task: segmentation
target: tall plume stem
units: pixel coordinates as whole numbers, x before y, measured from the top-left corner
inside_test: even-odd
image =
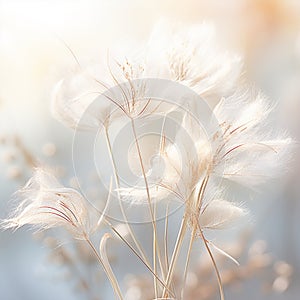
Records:
[[[127,227],[129,233],[141,256],[145,262],[149,265],[149,261],[145,254],[145,252],[140,244],[137,239],[134,233],[132,228],[129,223],[127,216],[124,209],[120,193],[119,194],[120,183],[116,164],[114,156],[110,139],[108,129],[109,128],[105,127],[105,136],[107,147],[109,154],[112,166],[115,182],[117,190],[117,193],[119,201],[121,212]]]
[[[118,298],[116,299],[123,300],[123,297],[119,287],[118,283],[114,277],[112,277],[103,260],[96,249],[94,245],[91,241],[89,237],[86,234],[85,236],[85,240],[91,249],[97,259],[99,263],[103,268],[109,280],[114,291],[114,292]]]
[[[137,150],[140,164],[142,173],[143,176],[146,189],[148,204],[153,230],[153,268],[155,273],[157,273],[157,267],[156,258],[158,257],[159,264],[162,272],[163,273],[164,268],[163,268],[161,255],[157,239],[157,229],[156,225],[155,216],[153,209],[150,192],[143,161],[140,147],[137,136],[134,120],[131,117],[131,124]],[[158,283],[156,278],[154,278],[154,284],[155,296],[157,299],[158,291]]]

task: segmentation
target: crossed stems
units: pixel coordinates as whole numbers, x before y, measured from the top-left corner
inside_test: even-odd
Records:
[[[113,229],[113,230],[139,258],[154,276],[154,289],[155,297],[158,298],[158,282],[162,285],[163,289],[162,296],[163,299],[174,295],[170,288],[172,283],[177,262],[188,227],[188,214],[186,211],[183,217],[171,259],[170,264],[168,263],[167,240],[165,247],[165,255],[167,270],[165,271],[162,264],[161,252],[157,240],[157,231],[155,217],[155,213],[152,202],[142,157],[141,150],[137,137],[136,131],[133,118],[131,119],[131,123],[140,164],[145,184],[151,221],[153,228],[153,270],[149,267],[150,265],[143,249],[136,238],[134,233],[127,219],[119,192],[118,194],[121,210],[130,234],[138,250],[137,251]],[[181,294],[182,299],[184,295],[184,288],[186,280],[188,267],[190,259],[192,247],[198,232],[204,243],[213,264],[217,276],[221,299],[224,300],[224,295],[220,275],[215,261],[199,223],[199,219],[205,190],[209,179],[209,175],[206,175],[200,187],[197,198],[197,209],[192,221],[193,227],[190,238],[189,246],[187,252],[183,278],[183,284]],[[107,128],[105,132],[107,144],[113,168],[115,180],[118,190],[119,184],[119,179]],[[159,279],[157,271],[157,267],[156,258],[158,257],[159,264],[164,280]],[[165,238],[167,238],[167,223],[166,225]]]
[[[136,148],[138,152],[139,160],[146,188],[149,210],[151,217],[151,221],[153,229],[153,269],[152,269],[143,249],[139,243],[128,221],[119,192],[120,183],[109,137],[108,130],[108,124],[103,123],[105,130],[106,141],[112,165],[121,211],[130,235],[137,249],[137,250],[122,236],[102,214],[99,220],[103,220],[112,230],[132,251],[153,275],[154,281],[155,296],[157,299],[158,287],[158,281],[163,288],[163,294],[161,300],[169,296],[174,297],[173,293],[170,289],[172,282],[177,261],[187,229],[188,221],[186,214],[183,216],[177,239],[170,263],[170,265],[168,259],[167,241],[168,225],[168,207],[166,211],[165,234],[165,256],[167,271],[165,282],[159,278],[157,274],[156,258],[157,254],[162,274],[164,270],[162,264],[161,255],[157,241],[157,230],[155,220],[155,213],[151,199],[148,183],[145,171],[140,148],[137,137],[134,123],[134,119],[130,115],[130,109],[134,109],[135,100],[130,107],[128,98],[125,92],[112,72],[108,62],[108,67],[111,75],[114,81],[120,88],[123,94],[125,102],[129,111],[126,111],[126,105],[122,106],[111,98],[107,97],[114,105],[123,111],[126,116],[130,118],[135,139]],[[199,218],[204,192],[209,178],[208,174],[204,179],[198,194],[198,201],[197,205],[198,209],[191,235],[189,244],[184,272],[181,299],[183,296],[190,256],[192,247],[198,231],[210,256],[217,275],[221,298],[221,300],[224,300],[224,295],[220,275],[215,261],[199,223]],[[104,269],[111,283],[115,293],[120,300],[124,300],[116,279],[112,273],[110,266],[108,268],[87,235],[85,235],[85,238],[98,260]],[[77,58],[69,46],[65,45],[71,53],[80,69],[83,69]],[[130,78],[125,76],[130,85],[133,101],[135,98],[134,88]],[[90,75],[90,77],[94,80],[101,86],[108,90],[108,87],[102,82]],[[150,102],[150,98],[138,115],[143,114]]]

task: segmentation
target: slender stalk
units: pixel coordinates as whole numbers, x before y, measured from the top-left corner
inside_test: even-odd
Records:
[[[113,226],[108,220],[104,218],[104,220],[106,223],[117,236],[126,244],[129,248],[139,259],[151,273],[158,281],[164,287],[165,287],[172,297],[174,296],[172,292],[166,287],[166,285],[151,268],[150,265],[145,262],[139,254],[128,242]]]
[[[159,262],[162,273],[163,273],[163,268],[161,256],[159,248],[157,241],[157,231],[154,214],[152,206],[151,199],[148,182],[145,170],[140,147],[138,142],[137,135],[135,127],[134,121],[131,117],[131,123],[138,155],[142,173],[146,189],[148,203],[152,226],[153,228],[153,268],[155,273],[157,273],[156,258],[157,256],[159,261]],[[158,279],[154,278],[154,283],[155,297],[157,298],[158,287],[157,286],[157,280]]]
[[[166,298],[168,294],[167,291],[167,290],[170,286],[171,285],[174,271],[178,258],[183,242],[187,227],[187,219],[185,215],[182,219],[181,225],[179,231],[175,245],[172,255],[169,268],[168,271],[166,281],[166,288],[164,288],[162,298]]]
[[[170,269],[169,268],[169,264],[168,249],[168,225],[169,221],[168,216],[169,210],[169,206],[168,204],[166,210],[165,223],[164,238],[164,242],[165,258],[165,262],[166,270]]]
[[[219,270],[218,269],[216,262],[208,244],[208,242],[205,237],[199,224],[198,222],[198,224],[199,232],[202,239],[209,255],[211,259],[213,265],[217,278],[220,295],[221,300],[224,300],[224,293],[223,288],[222,281]]]
[[[118,299],[123,300],[122,294],[120,290],[119,286],[115,278],[112,278],[109,273],[103,261],[95,247],[91,241],[88,236],[85,236],[85,239],[97,259],[99,263],[103,268],[110,282],[116,296],[118,296]]]
[[[120,205],[121,212],[124,219],[130,235],[140,254],[145,261],[149,264],[149,260],[148,260],[142,247],[138,241],[129,223],[128,219],[124,210],[123,204],[121,200],[121,197],[119,192],[120,184],[119,178],[115,161],[114,155],[112,149],[111,143],[107,127],[105,127],[105,136],[107,147],[109,154],[113,170],[114,177],[117,189],[117,193]]]
[[[107,232],[102,238],[100,242],[100,255],[105,266],[107,271],[107,275],[109,276],[110,280],[110,281],[115,283],[115,289],[118,294],[119,299],[123,299],[123,297],[117,280],[111,267],[109,260],[107,256],[106,245],[107,241],[110,237],[110,236]]]
[[[220,294],[221,300],[224,300],[224,295],[222,283],[221,278],[216,262],[208,244],[208,242],[205,237],[203,233],[202,229],[199,223],[199,219],[203,200],[204,192],[207,186],[209,178],[209,174],[207,173],[203,181],[202,182],[198,195],[197,204],[197,213],[195,223],[198,228],[199,234],[203,241],[207,251],[210,257],[217,276],[218,283]]]
[[[181,299],[184,299],[185,286],[187,277],[187,273],[191,256],[192,247],[196,236],[197,228],[194,228],[191,234],[189,245],[187,253],[186,261],[184,271],[182,287],[181,294]]]
[[[184,238],[186,232],[187,224],[187,218],[186,214],[185,214],[182,221],[180,229],[178,234],[177,239],[171,260],[170,267],[168,271],[168,273],[166,281],[167,287],[169,287],[172,281],[173,274],[175,267]],[[204,192],[206,188],[208,181],[209,177],[210,176],[206,175],[202,182],[198,193],[197,200],[196,208],[197,216],[197,221],[200,214],[200,209],[202,204]],[[187,264],[188,264],[190,252],[195,238],[192,234],[192,236],[189,244],[189,248],[187,254]],[[163,293],[163,297],[166,297],[167,295],[166,291],[164,289]],[[196,221],[195,228],[197,228],[197,223]],[[188,268],[188,265],[186,265],[186,268]],[[194,235],[197,233],[193,233]]]
[[[204,193],[208,183],[209,177],[209,176],[207,173],[201,184],[198,194],[196,208],[197,213],[196,218],[198,221],[201,211],[201,210],[203,199]]]

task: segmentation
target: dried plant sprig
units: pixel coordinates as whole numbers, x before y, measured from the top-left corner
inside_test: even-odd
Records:
[[[51,236],[47,236],[47,232],[43,232],[38,234],[38,239],[42,241],[45,246],[51,250],[51,251],[47,257],[47,262],[52,265],[57,265],[61,270],[62,266],[65,271],[62,277],[67,280],[74,280],[76,284],[75,288],[87,294],[90,298],[94,297],[94,298],[99,300],[98,296],[94,295],[93,294],[95,290],[91,279],[89,275],[91,272],[90,267],[97,262],[96,258],[90,255],[90,251],[86,244],[80,242],[66,245],[62,245],[60,241],[55,237]]]

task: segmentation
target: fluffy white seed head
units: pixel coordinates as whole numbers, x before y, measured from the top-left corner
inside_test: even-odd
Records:
[[[114,98],[113,101],[119,103],[119,107],[107,99],[103,99],[97,107],[90,110],[85,116],[86,120],[80,124],[79,129],[96,128],[104,124],[108,126],[113,111],[119,110],[131,117],[139,117],[153,111],[157,103],[151,103],[136,101],[142,99],[145,86],[135,86],[132,90],[132,83],[135,79],[150,78],[161,78],[179,82],[191,88],[199,95],[207,98],[215,103],[223,96],[227,96],[237,85],[241,76],[242,63],[241,58],[234,54],[226,53],[218,43],[213,24],[204,23],[192,26],[176,26],[167,22],[159,22],[155,27],[148,41],[144,43],[134,43],[120,47],[122,54],[116,49],[111,50],[108,60],[98,66],[81,70],[59,82],[55,89],[52,104],[53,115],[68,127],[75,128],[91,103],[104,91],[125,82],[129,83],[130,89],[124,90],[127,100]],[[170,111],[169,107],[159,107],[165,112]]]
[[[202,229],[223,229],[229,226],[235,222],[242,217],[246,215],[246,210],[242,208],[237,205],[222,199],[215,199],[210,202],[205,206],[203,208],[199,218],[199,223]]]
[[[77,128],[85,130],[86,129],[98,129],[102,127],[102,125],[109,121],[110,114],[112,109],[111,104],[107,99],[103,98],[101,103],[97,102],[97,107],[91,109],[90,106],[103,91],[104,87],[97,83],[95,79],[90,75],[88,71],[80,71],[61,80],[55,86],[52,97],[51,109],[53,116],[66,126],[74,129]]]
[[[191,26],[185,26],[181,24],[172,24],[165,21],[161,21],[155,26],[148,43],[146,56],[145,75],[174,80],[188,86],[194,90],[200,95],[213,101],[218,101],[222,95],[223,97],[234,90],[241,76],[242,64],[242,60],[240,56],[226,52],[218,42],[214,25],[206,22]]]
[[[25,225],[34,225],[37,229],[41,230],[55,227],[62,226],[69,230],[75,238],[82,239],[89,233],[89,221],[86,203],[83,197],[75,190],[70,188],[66,188],[61,185],[53,175],[46,171],[41,169],[36,169],[35,174],[22,189],[18,191],[17,196],[21,200],[11,217],[3,222],[2,227],[6,229],[11,228],[17,229]]]
[[[260,93],[246,89],[236,93],[230,97],[222,99],[218,105],[214,108],[214,113],[220,124],[220,129],[214,142],[214,149],[216,149],[214,156],[214,170],[215,174],[251,187],[265,182],[269,178],[276,177],[281,174],[290,158],[291,146],[294,142],[285,134],[279,134],[270,128],[269,115],[272,110],[270,102]]]

